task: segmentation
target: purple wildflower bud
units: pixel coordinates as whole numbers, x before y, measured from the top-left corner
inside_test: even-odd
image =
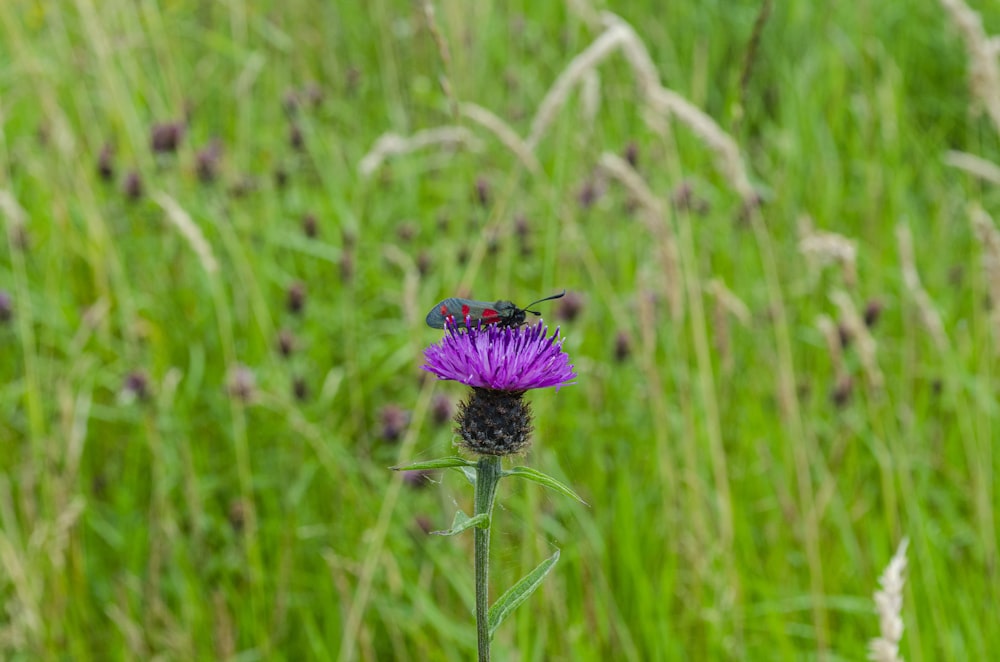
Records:
[[[247,175],[243,175],[234,183],[230,187],[228,193],[235,198],[242,198],[250,194],[257,188],[257,184],[253,177]]]
[[[519,239],[524,240],[528,238],[531,229],[530,224],[526,216],[520,213],[515,219],[515,232]]]
[[[352,93],[357,89],[360,84],[362,76],[362,72],[360,68],[352,65],[347,70],[345,78],[345,81],[347,92]]]
[[[499,251],[500,247],[500,241],[496,233],[490,233],[487,237],[486,247],[487,253],[491,256],[496,256]]]
[[[323,103],[324,94],[322,88],[314,81],[308,83],[303,90],[303,94],[313,108],[319,107]]]
[[[185,126],[183,122],[172,122],[153,125],[151,132],[151,147],[154,152],[161,153],[176,152],[184,134]]]
[[[11,296],[7,291],[0,290],[0,323],[8,323],[13,317],[13,301]]]
[[[439,393],[434,396],[431,406],[431,417],[435,424],[442,425],[452,418],[453,412],[453,408],[451,400],[445,394]]]
[[[429,534],[434,528],[432,521],[427,516],[423,515],[419,515],[414,520],[417,527],[425,534]]]
[[[690,210],[693,202],[693,188],[689,182],[683,181],[675,187],[672,197],[672,202],[675,208],[682,211]]]
[[[339,267],[339,270],[341,278],[344,283],[350,282],[353,278],[355,268],[355,264],[352,252],[345,251],[341,256]]]
[[[596,182],[592,181],[588,181],[579,189],[577,196],[578,204],[584,209],[588,209],[594,205],[601,196],[602,192]]]
[[[382,438],[387,441],[397,441],[401,438],[406,427],[409,424],[410,414],[400,406],[393,404],[389,404],[382,408],[380,415],[382,430]]]
[[[287,116],[291,117],[295,115],[298,111],[300,103],[298,92],[293,89],[289,89],[283,94],[282,105]]]
[[[357,242],[357,237],[354,231],[345,227],[341,233],[342,242],[345,249],[351,249],[355,247]]]
[[[844,322],[840,322],[837,326],[838,341],[842,349],[846,349],[850,346],[854,338],[853,330]]]
[[[628,164],[633,168],[637,167],[638,159],[638,145],[633,141],[627,145],[624,153],[624,157]]]
[[[755,193],[743,200],[738,215],[738,220],[742,223],[749,222],[752,217],[761,207],[764,201],[762,195]]]
[[[200,181],[204,183],[211,183],[216,179],[222,151],[221,141],[214,139],[206,146],[197,152],[196,159],[196,172]]]
[[[421,276],[425,276],[429,273],[433,263],[433,259],[430,253],[423,249],[418,255],[416,263],[417,269]]]
[[[555,313],[556,318],[560,320],[571,321],[575,320],[583,308],[584,304],[583,297],[578,293],[574,291],[570,291],[562,298],[557,307]]]
[[[294,314],[299,314],[303,311],[306,300],[306,288],[304,283],[297,281],[290,286],[287,295],[287,307],[290,312]]]
[[[630,337],[626,331],[619,331],[616,336],[615,341],[614,354],[616,361],[621,362],[625,361],[629,356],[631,352],[631,344]]]
[[[430,470],[416,470],[412,471],[407,471],[403,472],[403,481],[406,486],[415,489],[423,488],[432,483],[435,473]]]
[[[248,402],[253,399],[256,389],[256,381],[254,373],[247,367],[243,365],[238,365],[230,370],[227,383],[228,391],[231,396],[244,402]]]
[[[105,181],[111,181],[114,176],[114,152],[113,147],[109,144],[105,144],[102,149],[99,155],[97,168],[100,178]]]
[[[873,328],[877,323],[883,310],[883,305],[881,301],[877,299],[871,299],[866,305],[864,312],[864,322],[867,328]]]
[[[141,177],[138,171],[132,170],[126,176],[123,186],[123,191],[127,198],[134,201],[142,197],[143,193],[143,185]]]
[[[302,220],[302,229],[304,234],[309,238],[315,238],[318,234],[318,228],[316,216],[311,213],[307,213]]]
[[[295,377],[293,381],[292,388],[293,394],[296,400],[301,402],[307,399],[309,392],[308,384],[303,377]]]
[[[397,226],[396,231],[397,237],[403,242],[409,243],[416,236],[417,230],[415,224],[410,221],[404,221]]]
[[[247,510],[245,502],[242,499],[236,498],[230,501],[228,508],[227,517],[233,530],[238,533],[242,532],[246,524]]]
[[[277,343],[278,350],[282,357],[287,358],[294,352],[296,345],[296,340],[294,335],[290,329],[282,329],[279,333]]]
[[[853,379],[848,375],[843,375],[838,379],[830,396],[833,403],[839,408],[846,406],[850,400],[853,389]]]
[[[136,370],[129,373],[124,380],[123,391],[134,399],[145,400],[150,396],[150,387],[148,378],[144,372]]]
[[[16,220],[12,222],[10,230],[10,244],[12,248],[22,251],[27,251],[31,245],[31,236],[28,231],[26,224],[22,221]]]
[[[476,198],[479,204],[484,207],[489,204],[491,197],[491,189],[489,181],[483,177],[478,177],[475,184]]]
[[[304,135],[299,125],[295,124],[292,124],[289,130],[289,142],[292,148],[298,151],[302,151],[305,145]]]

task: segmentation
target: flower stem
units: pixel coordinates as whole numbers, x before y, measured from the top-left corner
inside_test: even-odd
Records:
[[[476,615],[478,642],[478,662],[490,662],[490,640],[488,619],[489,599],[488,586],[490,531],[492,524],[491,516],[495,495],[502,471],[500,457],[487,455],[480,458],[477,465],[477,474],[475,492],[475,515],[484,513],[490,516],[484,529],[477,527],[474,532],[475,546]]]

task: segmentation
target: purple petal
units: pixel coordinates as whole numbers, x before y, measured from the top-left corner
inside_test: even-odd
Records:
[[[473,325],[467,319],[464,332],[450,324],[441,342],[425,349],[426,364],[422,367],[442,379],[458,381],[469,386],[507,391],[522,391],[553,386],[558,388],[569,383],[576,377],[568,356],[562,349],[563,339],[559,337],[559,329],[550,337],[546,337],[548,329],[541,323],[526,327],[502,327],[498,325]]]

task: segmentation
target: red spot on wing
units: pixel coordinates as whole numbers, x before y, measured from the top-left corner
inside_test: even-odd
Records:
[[[440,313],[444,316],[448,316],[449,312],[448,308],[446,305],[442,304],[440,307]]]
[[[470,308],[467,304],[463,304],[462,307],[462,318],[466,317],[470,315]]]
[[[487,324],[496,323],[500,321],[500,318],[498,312],[492,309],[487,308],[483,311],[482,316],[483,322]]]

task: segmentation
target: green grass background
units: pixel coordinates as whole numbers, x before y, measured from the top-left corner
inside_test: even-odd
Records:
[[[502,482],[494,531],[494,597],[558,547],[562,558],[538,592],[499,631],[494,646],[498,660],[861,659],[879,627],[870,595],[900,539],[910,537],[902,653],[908,661],[990,659],[998,644],[996,342],[982,252],[968,221],[973,204],[1000,217],[1000,191],[942,163],[951,148],[1000,162],[1000,135],[970,95],[965,45],[938,2],[776,3],[747,65],[758,2],[632,2],[610,7],[636,28],[667,86],[696,104],[736,139],[764,202],[749,214],[703,142],[681,123],[650,122],[631,69],[619,52],[596,68],[597,114],[576,88],[537,147],[540,172],[530,173],[491,133],[456,116],[455,102],[477,102],[524,134],[554,78],[602,32],[576,4],[436,1],[433,31],[419,2],[6,1],[0,4],[0,178],[6,231],[0,251],[0,288],[12,299],[13,315],[0,334],[0,657],[13,660],[467,660],[475,651],[471,536],[440,538],[420,528],[446,528],[457,506],[471,511],[471,491],[457,472],[414,490],[386,467],[452,453],[452,430],[429,416],[433,393],[460,399],[462,386],[428,380],[420,370],[422,348],[440,337],[422,318],[435,301],[460,293],[525,302],[566,288],[583,298],[577,318],[557,321],[558,302],[542,304],[547,321],[560,324],[579,377],[575,386],[530,394],[536,411],[535,445],[523,462],[565,480],[591,504],[587,508],[526,482]],[[872,389],[854,344],[844,351],[852,387],[845,403],[830,399],[839,377],[816,319],[841,316],[830,294],[844,289],[859,310],[874,298],[885,307],[873,333],[885,386]],[[481,142],[480,150],[433,148],[390,159],[371,178],[360,175],[358,163],[384,132],[410,133],[462,122]],[[623,154],[636,146],[639,171],[665,208],[652,229],[623,186],[596,173],[601,153]],[[857,241],[857,282],[801,253],[799,222],[808,215],[816,227]],[[935,343],[903,278],[897,225],[912,230],[917,270],[948,337]],[[188,125],[177,154],[151,153],[150,126],[186,117]],[[163,208],[171,198],[204,236],[216,268],[203,259]],[[747,323],[720,312],[706,284],[720,278],[751,312]],[[196,176],[196,154],[215,137],[223,146],[217,179],[205,184]],[[401,442],[384,440],[381,409],[393,403],[411,414]],[[227,385],[239,364],[255,377],[252,399],[233,398]],[[149,377],[147,400],[122,397],[125,378],[137,370]],[[701,202],[696,214],[670,207],[670,197],[685,182]],[[661,257],[667,235],[676,237],[681,267],[668,275]],[[988,33],[1000,33],[998,5],[976,1]],[[101,180],[96,166],[103,146],[113,145],[113,181]],[[300,281],[308,294],[301,314],[288,311],[287,290]],[[141,199],[127,199],[122,183],[132,169],[142,177]],[[296,335],[296,351],[286,359],[275,348],[282,328]],[[614,358],[619,333],[630,340],[630,357]],[[307,213],[317,218],[317,238],[301,230]]]

